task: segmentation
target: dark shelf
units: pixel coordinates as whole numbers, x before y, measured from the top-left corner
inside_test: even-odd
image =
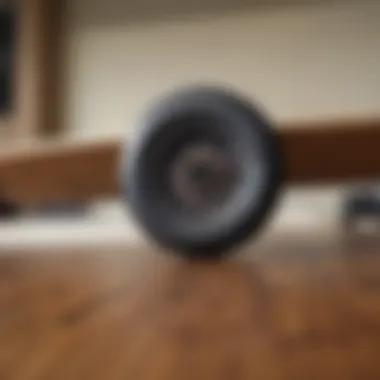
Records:
[[[13,57],[15,40],[14,37],[14,29],[15,29],[13,13],[11,7],[0,8],[0,116],[8,116],[12,109],[13,99],[12,100],[13,66]]]

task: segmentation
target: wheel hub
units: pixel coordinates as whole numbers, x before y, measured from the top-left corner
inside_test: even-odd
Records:
[[[180,201],[181,205],[196,211],[208,211],[213,207],[220,205],[229,195],[235,182],[236,170],[231,158],[226,149],[220,147],[214,144],[206,143],[192,144],[181,150],[175,159],[172,168],[170,176],[171,180],[171,184],[175,197]]]

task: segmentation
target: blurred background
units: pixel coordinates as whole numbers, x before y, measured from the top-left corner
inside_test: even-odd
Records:
[[[310,379],[380,379],[380,280],[379,242],[340,240],[342,228],[351,225],[351,216],[362,214],[380,217],[380,195],[374,174],[379,166],[376,144],[380,139],[380,0],[0,0],[0,380],[17,380],[219,379],[301,380]],[[261,248],[246,250],[232,259],[209,264],[177,260],[178,256],[160,255],[157,248],[141,248],[149,239],[141,233],[115,188],[116,148],[133,138],[141,115],[162,93],[193,83],[225,85],[240,92],[265,111],[281,137],[285,137],[295,171],[301,179],[319,173],[371,173],[373,182],[345,182],[335,185],[312,184],[286,187],[268,226],[255,242]],[[313,132],[303,139],[293,132],[293,126]],[[338,120],[339,133],[332,139],[328,131],[337,127],[331,120]],[[88,198],[96,189],[101,196]],[[301,144],[307,140],[311,153]],[[322,143],[327,142],[325,158]]]
[[[5,149],[26,144],[30,146],[45,138],[59,142],[94,142],[113,140],[128,141],[138,124],[139,116],[161,93],[191,83],[213,83],[231,86],[246,95],[265,110],[276,128],[285,128],[294,121],[376,116],[380,106],[379,40],[380,30],[380,2],[373,0],[207,0],[189,2],[165,0],[147,1],[91,0],[59,1],[54,6],[47,0],[17,1],[1,0],[1,63],[4,67],[1,77],[1,130]],[[0,229],[0,244],[40,242],[50,239],[59,242],[82,240],[87,243],[94,238],[94,230],[109,241],[124,240],[136,235],[135,226],[126,216],[119,199],[102,199],[90,205],[78,205],[46,207]],[[285,192],[279,212],[275,214],[272,224],[275,229],[309,228],[333,233],[340,226],[343,203],[349,186],[293,188]],[[51,218],[59,219],[65,216],[56,227],[51,224]],[[50,218],[40,218],[41,213]]]

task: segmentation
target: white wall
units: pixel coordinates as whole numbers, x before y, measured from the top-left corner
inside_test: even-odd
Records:
[[[162,92],[182,84],[197,81],[220,82],[232,85],[262,103],[273,118],[279,120],[290,118],[314,118],[323,116],[375,114],[380,112],[380,2],[363,0],[298,6],[259,8],[246,11],[190,17],[171,21],[148,23],[110,21],[107,1],[97,1],[95,6],[84,7],[85,1],[69,0],[69,12],[67,106],[67,127],[70,135],[83,138],[93,138],[120,135],[131,131],[139,114],[147,104]],[[112,2],[119,5],[121,15],[127,12],[127,2]]]

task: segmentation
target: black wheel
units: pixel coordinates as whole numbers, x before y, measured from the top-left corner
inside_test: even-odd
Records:
[[[121,169],[122,186],[126,202],[144,229],[159,243],[192,257],[203,258],[225,254],[236,244],[244,240],[262,224],[275,200],[281,180],[281,173],[277,143],[268,123],[261,113],[240,96],[219,88],[198,87],[176,91],[162,99],[146,114],[132,143],[127,146]]]
[[[4,198],[0,198],[0,219],[2,220],[6,220],[13,219],[17,217],[22,213],[22,209],[21,208],[17,203],[13,202],[8,199]]]
[[[347,232],[353,232],[358,221],[367,219],[372,220],[379,221],[380,217],[380,194],[379,190],[375,187],[366,188],[358,189],[349,194],[344,203],[343,208],[343,226]]]

